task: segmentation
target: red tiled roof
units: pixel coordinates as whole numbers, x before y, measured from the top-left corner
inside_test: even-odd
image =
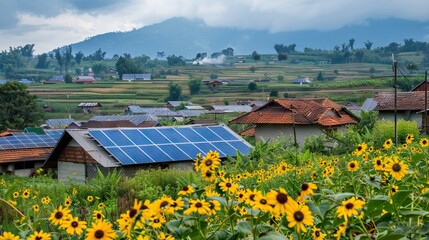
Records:
[[[326,126],[334,126],[352,124],[356,123],[355,117],[345,110],[338,104],[328,99],[275,99],[264,106],[246,114],[240,116],[234,119],[230,120],[230,123],[259,124],[296,124],[300,125],[315,124]]]
[[[252,126],[252,127],[246,129],[239,133],[242,136],[249,136],[251,137],[255,136],[255,132],[256,126]]]
[[[47,159],[49,155],[53,148],[29,148],[27,149],[16,149],[0,150],[0,156],[1,154],[0,163],[20,162],[21,161],[43,161]]]
[[[401,111],[406,110],[413,110],[417,111],[425,109],[425,91],[415,91],[413,92],[397,92],[397,110]],[[374,110],[383,111],[394,111],[394,92],[382,92],[375,95],[374,100],[378,103]]]

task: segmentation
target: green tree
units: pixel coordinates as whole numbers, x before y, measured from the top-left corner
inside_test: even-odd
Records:
[[[133,59],[121,56],[117,61],[115,65],[117,71],[121,80],[122,80],[122,78],[123,74],[130,73],[132,74],[137,73],[141,73],[142,71],[133,60]]]
[[[365,47],[367,50],[371,50],[371,48],[373,44],[371,41],[367,40],[368,41],[364,42]]]
[[[259,54],[255,51],[253,51],[252,56],[252,57],[255,61],[259,61],[261,58],[260,54]]]
[[[60,51],[60,49],[58,48],[54,50],[55,54],[55,59],[57,60],[60,70],[60,74],[62,74],[64,63],[64,57]]]
[[[70,65],[71,65],[71,61],[73,57],[72,53],[72,49],[71,45],[69,45],[65,47],[64,60],[64,64],[65,72],[68,73]]]
[[[82,58],[83,60],[84,55],[80,50],[79,52],[75,54],[75,60],[77,64],[81,64]]]
[[[170,82],[168,86],[169,86],[169,95],[167,99],[165,100],[170,101],[177,101],[181,99],[182,95],[182,89],[180,85],[179,84]]]
[[[352,39],[349,39],[349,46],[352,51],[354,48],[355,39],[354,38],[350,38]]]
[[[279,61],[283,61],[287,60],[288,56],[286,53],[279,53],[277,56],[277,57]]]
[[[248,89],[252,92],[256,90],[257,88],[257,84],[254,82],[252,82],[248,84]]]
[[[323,74],[324,73],[320,71],[317,76],[316,79],[316,80],[321,81],[323,81],[325,79]]]
[[[48,57],[49,56],[45,53],[42,54],[37,56],[38,60],[38,62],[35,67],[36,68],[40,69],[44,69],[48,68],[49,64]]]
[[[234,49],[230,47],[229,47],[226,49],[222,50],[222,54],[226,56],[233,56],[234,54]]]
[[[66,74],[64,77],[64,82],[67,83],[73,83],[73,79],[71,75],[70,74]]]
[[[37,96],[31,95],[27,89],[26,85],[16,82],[7,82],[7,83],[0,85],[0,100],[2,103],[0,106],[0,130],[3,131],[7,129],[23,129],[26,127],[37,126],[40,122],[42,120],[43,114],[40,107],[37,104]]]
[[[282,75],[278,75],[277,78],[278,82],[283,83],[284,81],[284,76]]]
[[[211,73],[210,78],[212,80],[214,80],[218,78],[218,75],[215,73]]]
[[[188,83],[188,86],[191,94],[198,94],[200,91],[202,83],[202,77],[197,77],[199,78],[191,78]]]
[[[255,66],[251,66],[249,69],[249,71],[252,71],[250,72],[255,73],[256,69]]]
[[[105,64],[107,63],[102,62],[98,62],[92,65],[92,72],[93,70],[94,74],[99,75],[106,72],[108,69],[107,65]]]
[[[185,66],[185,61],[184,61],[182,56],[177,56],[173,54],[174,55],[169,55],[167,58],[167,62],[169,66]]]
[[[278,97],[279,92],[277,91],[279,90],[272,89],[270,92],[269,96],[272,97]]]

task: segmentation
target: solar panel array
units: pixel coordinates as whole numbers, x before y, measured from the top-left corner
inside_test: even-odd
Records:
[[[13,149],[37,148],[44,147],[55,147],[55,146],[61,135],[64,130],[47,130],[45,134],[38,135],[33,133],[25,133],[15,134],[10,136],[0,137],[0,150]]]
[[[221,157],[232,156],[236,156],[236,150],[243,154],[248,154],[251,146],[231,130],[224,126],[217,125],[215,126],[169,127],[149,128],[113,129],[89,129],[89,135],[91,136],[117,160],[123,165],[154,163],[189,160],[195,159],[198,153],[205,154],[211,150],[218,151]]]

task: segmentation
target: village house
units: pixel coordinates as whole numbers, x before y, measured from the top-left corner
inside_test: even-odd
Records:
[[[92,76],[78,76],[74,81],[74,83],[79,84],[88,84],[95,83],[96,81],[96,79]]]
[[[273,99],[265,105],[242,115],[229,121],[230,124],[245,124],[254,125],[254,129],[246,129],[246,135],[253,133],[257,141],[273,141],[281,137],[293,140],[296,138],[296,142],[300,147],[304,146],[306,137],[324,134],[331,131],[342,131],[349,125],[357,123],[357,117],[338,104],[328,99]]]
[[[150,74],[122,74],[122,80],[125,81],[131,82],[132,81],[143,81],[152,80],[152,75]]]
[[[100,103],[96,102],[84,103],[86,102],[81,102],[78,106],[78,110],[83,113],[86,114],[95,114],[100,112],[102,107],[102,105]]]
[[[42,167],[46,169],[51,169],[55,171],[60,181],[71,181],[83,183],[97,175],[98,168],[105,173],[113,169],[121,169],[126,176],[131,176],[140,169],[155,168],[165,168],[192,169],[194,160],[198,153],[205,154],[211,150],[218,151],[222,159],[228,156],[236,156],[238,150],[242,155],[250,152],[251,145],[226,126],[222,125],[203,126],[189,125],[187,126],[178,126],[143,128],[117,128],[95,129],[66,129],[55,148]]]

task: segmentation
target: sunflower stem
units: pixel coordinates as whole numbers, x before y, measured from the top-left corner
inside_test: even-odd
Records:
[[[20,215],[21,215],[22,218],[25,218],[25,215],[14,206],[10,203],[4,199],[0,197],[0,201],[1,201],[5,203],[9,206]],[[31,231],[34,231],[32,226],[31,225],[31,224],[28,220],[29,229],[30,227]]]

